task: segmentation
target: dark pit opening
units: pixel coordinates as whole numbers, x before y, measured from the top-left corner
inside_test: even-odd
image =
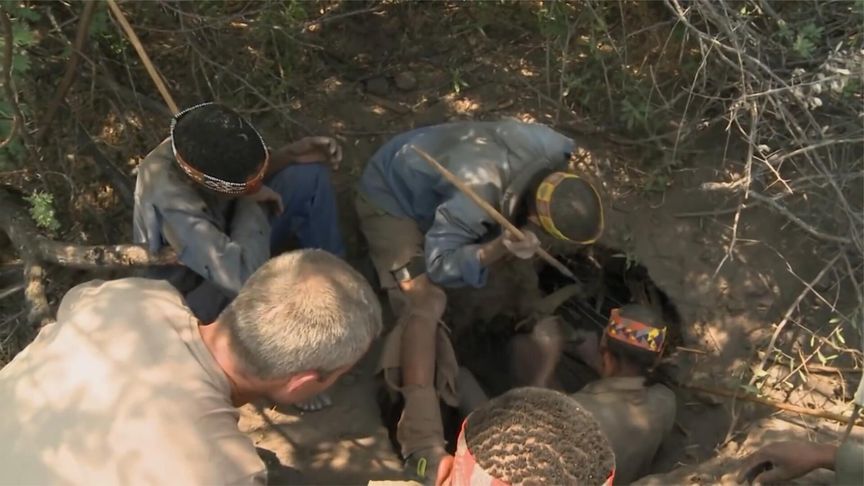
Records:
[[[571,326],[601,331],[606,325],[610,311],[628,303],[637,302],[653,308],[666,324],[670,338],[668,344],[680,344],[680,316],[673,302],[652,280],[646,268],[637,262],[627,253],[613,248],[594,246],[589,254],[577,254],[562,259],[586,287],[587,297],[570,299],[559,308],[559,313]],[[569,278],[562,275],[555,269],[547,266],[540,273],[541,289],[547,294],[573,282]]]
[[[604,330],[611,310],[631,302],[636,302],[652,307],[667,326],[667,349],[680,343],[681,337],[680,328],[681,318],[673,302],[652,280],[646,268],[618,249],[594,245],[589,253],[569,255],[561,259],[575,274],[585,287],[586,295],[566,300],[555,312],[570,326],[599,334]],[[501,394],[513,386],[508,345],[514,334],[512,320],[502,316],[492,323],[474,323],[466,327],[454,328],[451,337],[459,365],[470,369],[490,397]],[[599,378],[595,372],[565,347],[562,362],[556,374],[565,392],[575,392],[589,381]],[[382,417],[390,432],[390,438],[396,450],[395,429],[401,413],[401,397],[385,391],[382,386],[379,403],[382,407]],[[551,267],[545,267],[538,273],[541,290],[547,295],[574,282]],[[449,445],[454,446],[463,418],[457,410],[442,404],[442,416]]]
[[[646,268],[618,249],[594,245],[589,252],[559,257],[574,273],[584,286],[586,296],[572,298],[564,302],[555,313],[575,330],[585,330],[599,334],[605,329],[611,309],[635,302],[651,307],[667,326],[667,355],[670,347],[680,344],[681,338],[680,328],[681,318],[673,302],[652,280]],[[453,335],[453,342],[460,365],[469,368],[490,395],[501,394],[512,386],[510,359],[507,348],[514,334],[512,323],[496,323],[495,325],[473,326],[469,329],[455,329]],[[575,392],[588,381],[598,378],[595,372],[577,357],[574,350],[569,345],[564,348],[564,356],[556,374],[565,392]],[[540,289],[547,295],[574,282],[548,265],[539,272]]]

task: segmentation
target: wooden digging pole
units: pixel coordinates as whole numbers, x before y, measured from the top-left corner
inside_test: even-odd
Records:
[[[164,100],[173,114],[177,114],[179,110],[178,106],[171,95],[164,81],[151,60],[134,30],[120,9],[115,0],[106,0],[107,5],[126,34],[136,51],[150,76]]]
[[[455,186],[482,209],[501,226],[521,240],[526,240],[525,234],[509,221],[492,206],[478,195],[468,186],[426,152],[412,144],[411,148],[442,175],[446,179]],[[579,284],[580,282],[573,272],[561,262],[553,256],[541,248],[538,248],[537,253],[541,258],[556,269],[565,276],[573,280]]]

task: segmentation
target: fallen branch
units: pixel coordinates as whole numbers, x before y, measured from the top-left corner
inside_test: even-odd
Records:
[[[79,245],[53,240],[42,235],[16,197],[0,187],[0,230],[8,235],[11,242],[25,261],[50,263],[77,269],[106,269],[131,267],[177,265],[176,255],[172,250],[153,255],[142,245],[123,244],[119,245]]]
[[[768,399],[740,392],[717,388],[694,385],[686,385],[682,384],[680,387],[687,390],[731,398],[738,400],[742,400],[767,406],[780,410],[831,420],[844,424],[848,424],[852,418],[844,415],[823,410],[812,409],[790,404],[778,402]],[[864,426],[864,420],[858,419],[855,421],[855,425]]]
[[[55,241],[42,235],[20,202],[20,198],[0,187],[0,232],[5,233],[24,262],[24,291],[28,309],[28,321],[34,326],[40,327],[51,320],[51,309],[45,294],[45,263],[80,269],[110,269],[136,267],[177,265],[176,253],[169,249],[155,255],[148,252],[146,248],[140,245],[106,245],[84,246]]]

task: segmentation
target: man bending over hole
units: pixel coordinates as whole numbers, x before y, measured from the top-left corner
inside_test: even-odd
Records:
[[[382,327],[378,299],[365,279],[340,259],[320,250],[299,250],[271,259],[250,276],[228,307],[211,324],[197,320],[176,289],[164,281],[132,278],[84,283],[70,290],[61,301],[56,323],[44,327],[34,341],[0,371],[0,393],[5,415],[0,423],[0,484],[263,484],[267,472],[250,438],[238,431],[236,407],[257,399],[284,404],[304,400],[325,390],[362,357]]]
[[[408,474],[415,477],[419,460],[435,465],[445,452],[438,397],[454,406],[459,402],[455,388],[457,368],[450,341],[438,326],[447,304],[443,287],[483,287],[487,281],[489,267],[510,257],[531,259],[540,245],[536,233],[543,233],[573,243],[590,244],[603,232],[602,204],[596,190],[586,181],[565,171],[575,144],[572,140],[546,126],[512,121],[490,122],[458,122],[422,128],[396,136],[374,154],[361,177],[356,210],[382,285],[389,292],[399,322],[386,341],[381,361],[388,385],[400,391],[406,403],[396,431]],[[528,241],[519,241],[504,233],[494,220],[411,149],[412,144],[429,153],[503,214],[526,231]]]

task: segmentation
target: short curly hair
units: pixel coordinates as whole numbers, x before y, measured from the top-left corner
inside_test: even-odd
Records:
[[[593,416],[568,395],[548,389],[526,387],[514,389],[492,400],[469,416],[465,432],[466,444],[480,466],[490,475],[509,484],[541,484],[600,485],[605,482],[615,465],[614,454],[609,443]]]

